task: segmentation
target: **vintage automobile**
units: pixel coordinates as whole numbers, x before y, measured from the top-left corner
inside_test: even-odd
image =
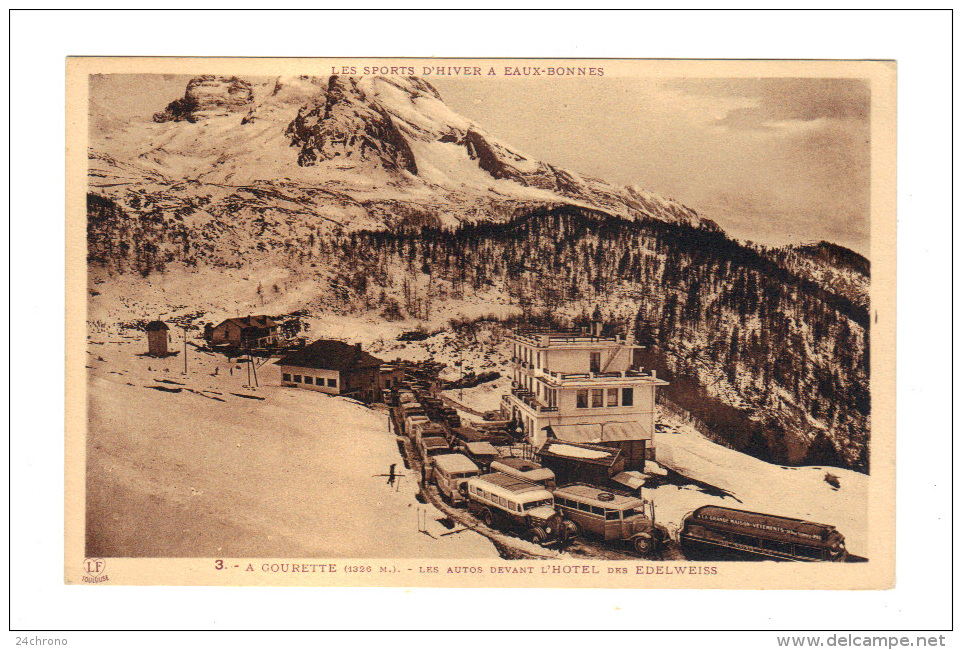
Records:
[[[502,457],[490,463],[490,471],[496,471],[541,485],[549,490],[553,490],[556,486],[555,474],[552,470],[548,469],[533,461],[518,457]]]
[[[826,561],[841,562],[847,559],[844,536],[832,526],[802,520],[716,506],[702,506],[684,517],[680,534],[680,540],[687,555],[691,550],[758,560],[791,561]]]
[[[450,453],[434,457],[434,479],[439,491],[443,498],[455,505],[467,502],[462,487],[466,480],[474,476],[478,476],[481,472],[477,465],[464,455],[456,453]]]
[[[424,437],[439,437],[444,438],[445,434],[444,428],[440,425],[432,421],[418,421],[413,423],[411,427],[411,437],[414,441],[414,445],[420,445],[421,441]]]
[[[422,424],[430,422],[426,415],[419,415],[418,414],[406,416],[403,420],[404,432],[409,438],[414,439],[416,425]]]
[[[417,445],[418,451],[422,460],[423,476],[424,480],[430,480],[433,476],[435,458],[443,455],[453,453],[446,440],[442,437],[423,437]]]
[[[539,485],[501,473],[496,472],[481,476],[469,478],[463,485],[464,494],[468,500],[469,511],[476,514],[489,528],[501,527],[513,529],[537,544],[544,545],[557,538],[565,524],[563,518],[555,511],[553,494]]]
[[[491,443],[483,441],[479,442],[459,442],[454,443],[454,448],[470,458],[474,462],[487,473],[490,471],[490,464],[494,461],[500,458],[498,451]]]
[[[583,483],[576,483],[558,488],[553,491],[556,505],[565,518],[574,524],[577,534],[597,537],[605,541],[626,540],[639,555],[647,555],[663,547],[670,540],[666,528],[655,524],[646,512],[646,502],[639,498]]]

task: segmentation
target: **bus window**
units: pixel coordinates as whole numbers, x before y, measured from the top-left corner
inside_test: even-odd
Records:
[[[822,559],[822,551],[821,549],[795,544],[795,554],[802,557],[813,559]]]
[[[591,512],[591,506],[585,503],[577,503],[577,508],[581,511],[587,512]]]
[[[590,506],[590,510],[592,514],[600,516],[604,516],[605,509],[601,507],[595,506]]]
[[[609,521],[616,521],[621,520],[620,511],[614,510],[605,510],[605,519]]]
[[[791,545],[787,543],[779,541],[766,539],[762,539],[761,544],[762,548],[782,553],[788,554],[792,553]]]
[[[732,541],[741,544],[751,546],[758,546],[758,539],[744,535],[738,534],[732,534]]]

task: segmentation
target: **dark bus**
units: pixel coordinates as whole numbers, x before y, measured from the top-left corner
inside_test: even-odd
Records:
[[[743,559],[806,562],[824,561],[841,562],[846,560],[845,537],[832,526],[795,519],[716,506],[703,506],[690,513],[684,518],[680,535],[681,546],[688,552],[702,552],[711,555],[733,555]]]

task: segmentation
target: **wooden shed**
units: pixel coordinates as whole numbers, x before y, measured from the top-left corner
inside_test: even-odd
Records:
[[[147,324],[145,328],[147,333],[148,345],[148,354],[159,357],[167,356],[168,352],[167,347],[169,327],[163,321],[155,320]]]

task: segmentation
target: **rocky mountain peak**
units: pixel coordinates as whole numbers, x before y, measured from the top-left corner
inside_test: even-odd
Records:
[[[417,175],[415,157],[409,144],[397,127],[390,115],[377,103],[369,100],[352,77],[330,76],[324,99],[304,106],[285,130],[293,146],[300,147],[297,163],[301,166],[312,166],[321,161],[332,160],[339,157],[356,162],[373,162],[390,171],[404,170]]]
[[[199,120],[217,116],[225,116],[235,112],[248,111],[254,97],[251,84],[235,76],[230,77],[209,75],[192,78],[187,86],[184,96],[168,104],[164,111],[154,114],[153,119],[157,122],[182,121],[195,122]]]

